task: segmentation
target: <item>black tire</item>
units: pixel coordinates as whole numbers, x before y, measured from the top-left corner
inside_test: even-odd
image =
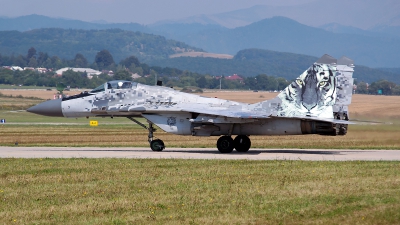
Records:
[[[153,151],[162,151],[165,147],[164,143],[163,141],[159,139],[156,139],[152,141],[151,140],[150,147]]]
[[[248,136],[244,135],[238,135],[234,140],[234,148],[239,152],[246,152],[250,149],[251,145],[251,141]]]
[[[218,150],[222,153],[231,153],[233,151],[234,147],[233,139],[229,136],[222,136],[218,139],[217,144],[217,146]]]
[[[346,135],[347,134],[347,130],[346,127],[342,126],[339,128],[339,132],[338,135]]]

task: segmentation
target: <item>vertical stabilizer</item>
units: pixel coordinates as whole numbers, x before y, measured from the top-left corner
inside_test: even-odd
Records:
[[[336,78],[337,70],[336,68],[337,60],[331,56],[325,54],[312,65],[277,96],[282,101],[277,111],[277,116],[288,117],[314,117],[330,119],[334,119],[333,106],[336,102],[337,92],[337,82]]]
[[[350,58],[343,57],[338,60],[328,55],[324,55],[319,59],[297,78],[274,99],[253,104],[251,110],[263,112],[272,117],[284,117],[314,120],[337,121],[333,123],[339,124],[341,131],[337,134],[345,133],[345,123],[349,118],[348,106],[350,105],[353,91],[353,78],[352,78],[354,63]],[[341,124],[339,120],[344,121]]]

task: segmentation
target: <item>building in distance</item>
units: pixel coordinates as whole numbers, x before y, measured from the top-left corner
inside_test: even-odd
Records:
[[[90,80],[93,76],[97,76],[101,74],[103,72],[89,68],[75,68],[65,67],[67,68],[63,68],[56,71],[56,73],[58,76],[62,76],[63,73],[69,70],[71,70],[75,72],[79,72],[82,73],[86,72],[87,75]]]
[[[243,81],[244,79],[236,74],[233,74],[233,75],[225,77],[226,80],[238,81],[239,83],[243,83]]]

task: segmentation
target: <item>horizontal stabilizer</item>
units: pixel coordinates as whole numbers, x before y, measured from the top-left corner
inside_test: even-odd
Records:
[[[336,124],[356,124],[356,122],[349,121],[345,120],[340,120],[327,118],[313,117],[305,117],[297,116],[295,117],[286,117],[284,118],[293,119],[299,119],[304,120],[315,121],[328,122]],[[273,118],[282,118],[280,117],[270,117]]]

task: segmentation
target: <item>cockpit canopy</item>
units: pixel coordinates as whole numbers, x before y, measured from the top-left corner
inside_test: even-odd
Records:
[[[132,87],[136,87],[137,83],[129,81],[121,80],[113,80],[115,81],[110,81],[103,84],[90,91],[90,93],[95,93],[104,91],[107,89],[131,89]]]

